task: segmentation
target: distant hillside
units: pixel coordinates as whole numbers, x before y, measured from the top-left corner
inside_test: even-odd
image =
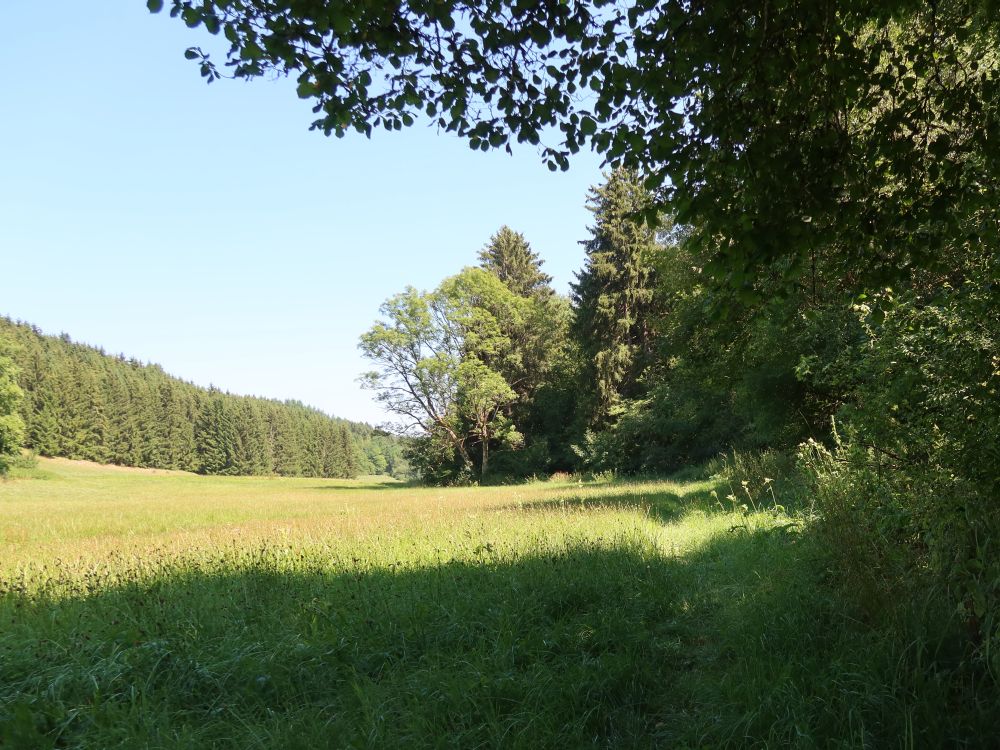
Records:
[[[21,409],[27,428],[25,444],[39,454],[131,466],[192,471],[206,474],[350,477],[365,474],[405,475],[408,471],[398,440],[369,426],[333,417],[299,402],[233,395],[213,388],[207,389],[168,375],[160,366],[108,354],[100,349],[73,342],[68,335],[50,336],[30,325],[0,317],[0,336],[10,341],[14,360],[20,369],[19,382],[26,394]]]

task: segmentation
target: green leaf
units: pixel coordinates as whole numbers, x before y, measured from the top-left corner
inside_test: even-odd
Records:
[[[264,53],[260,46],[254,41],[250,41],[243,47],[243,58],[254,61],[261,59]]]
[[[551,39],[551,35],[548,29],[543,26],[537,25],[528,30],[533,42],[540,47],[543,47],[548,44]]]
[[[337,13],[331,20],[334,29],[338,36],[345,36],[351,29],[351,19],[342,13]]]
[[[148,10],[152,13],[159,13],[163,8],[163,0],[147,0],[147,6]]]

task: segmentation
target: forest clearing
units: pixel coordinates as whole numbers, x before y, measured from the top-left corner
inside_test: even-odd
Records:
[[[740,745],[864,747],[895,736],[904,744],[907,724],[936,715],[942,732],[948,723],[926,685],[916,697],[885,674],[899,668],[891,648],[857,621],[852,606],[825,583],[824,556],[809,534],[809,514],[776,508],[770,493],[733,506],[727,481],[580,482],[574,479],[499,487],[427,488],[376,478],[350,480],[210,477],[43,459],[0,486],[0,535],[6,552],[0,564],[0,737],[3,747],[690,747]]]
[[[48,748],[558,748],[1000,748],[1000,15],[997,0],[927,2],[594,0],[138,0],[128,3],[7,3],[0,12],[7,76],[0,142],[9,143],[0,180],[0,750]]]

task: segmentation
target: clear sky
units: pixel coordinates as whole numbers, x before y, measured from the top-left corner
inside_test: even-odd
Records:
[[[410,284],[427,289],[476,260],[477,251],[503,223],[524,233],[563,293],[582,262],[589,213],[583,208],[588,187],[601,179],[599,158],[582,153],[567,173],[550,173],[530,146],[507,154],[472,152],[463,141],[420,124],[400,133],[330,139],[307,129],[313,114],[288,81],[220,81],[207,86],[182,51],[206,39],[165,14],[150,16],[143,0],[49,1],[9,0],[0,4],[0,69],[4,70],[0,127],[0,313],[89,344],[161,364],[170,374],[237,393],[297,399],[339,416],[378,423],[384,416],[354,379],[367,367],[355,348],[359,334],[372,325],[381,301]]]

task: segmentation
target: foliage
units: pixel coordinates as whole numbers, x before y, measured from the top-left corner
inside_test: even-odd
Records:
[[[554,295],[541,293],[534,287],[528,296],[519,296],[496,273],[480,268],[469,268],[443,281],[435,291],[423,294],[412,288],[387,300],[381,309],[383,318],[361,337],[360,349],[379,368],[363,375],[362,382],[390,412],[403,420],[394,426],[397,432],[421,437],[411,448],[411,458],[426,479],[453,482],[464,477],[489,475],[491,446],[517,450],[524,442],[517,425],[549,372],[548,362],[560,345],[561,337],[542,327],[541,322],[558,323],[560,306]]]
[[[44,456],[59,456],[132,466],[177,469],[207,473],[299,476],[349,476],[375,472],[374,460],[379,457],[384,469],[404,476],[407,470],[400,446],[391,438],[368,427],[338,420],[298,403],[236,396],[211,388],[206,390],[167,375],[161,368],[72,342],[68,336],[50,337],[27,325],[0,319],[0,331],[18,343],[15,352],[24,396],[16,420],[25,422],[24,445]]]
[[[497,440],[516,447],[523,439],[513,425],[502,413],[502,408],[515,400],[516,394],[501,375],[484,364],[473,355],[465,359],[458,367],[458,401],[461,405],[462,415],[481,447],[480,474],[485,475],[489,470],[488,462],[490,441]]]
[[[669,205],[707,257],[706,268],[748,299],[758,298],[752,282],[772,268],[789,281],[808,277],[817,258],[836,246],[845,274],[878,283],[907,277],[912,266],[940,267],[940,252],[966,220],[984,212],[995,218],[976,224],[975,240],[996,243],[998,141],[996,137],[1000,87],[995,55],[1000,31],[994,2],[949,1],[924,4],[898,0],[874,4],[843,0],[823,6],[792,0],[750,6],[740,2],[561,2],[508,3],[497,0],[386,5],[377,2],[289,3],[240,0],[170,0],[170,13],[229,42],[225,65],[235,77],[250,79],[279,73],[296,76],[299,96],[314,101],[315,127],[327,133],[401,129],[425,115],[443,129],[465,137],[474,150],[508,146],[513,140],[535,144],[557,130],[562,142],[544,146],[541,153],[553,169],[567,166],[570,155],[589,145],[613,162],[640,167],[659,197],[649,216]],[[187,51],[210,81],[222,73],[208,56],[195,48]],[[162,9],[163,0],[149,0],[151,10]]]
[[[452,287],[422,294],[412,287],[386,301],[379,309],[384,318],[361,337],[359,346],[363,354],[379,368],[362,375],[362,385],[372,390],[387,411],[404,420],[394,426],[402,434],[436,435],[447,441],[452,451],[459,455],[466,470],[471,470],[473,462],[467,446],[472,436],[461,425],[462,408],[459,402],[463,345],[461,321],[456,318],[456,299],[448,296]]]
[[[657,251],[653,230],[635,221],[635,215],[648,206],[650,196],[634,173],[616,169],[603,185],[592,189],[587,206],[594,215],[595,224],[591,229],[591,239],[584,243],[586,254],[585,265],[572,289],[575,312],[573,330],[584,363],[581,384],[582,401],[589,423],[603,424],[622,399],[640,397],[644,391],[643,374],[650,364],[653,351],[652,317],[654,296],[653,259]]]
[[[552,280],[549,275],[541,271],[542,262],[521,233],[516,232],[506,225],[501,227],[479,253],[480,266],[500,279],[512,293],[522,297],[529,297],[536,294],[549,295],[553,293],[550,285]]]
[[[12,460],[19,455],[24,436],[24,424],[19,413],[19,409],[23,394],[17,383],[17,370],[12,359],[8,355],[4,339],[0,336],[0,476],[6,473]]]
[[[802,362],[812,375],[849,395],[839,417],[842,426],[830,458],[813,462],[816,484],[832,530],[848,524],[864,531],[841,549],[854,578],[867,589],[903,580],[920,581],[956,606],[978,660],[990,660],[1000,625],[1000,569],[994,547],[1000,533],[995,501],[1000,495],[1000,399],[996,398],[1000,375],[1000,306],[995,287],[996,258],[971,259],[971,274],[958,287],[948,284],[905,292],[884,291],[862,300],[854,307],[865,335],[862,343],[819,368],[813,359]],[[860,564],[874,553],[874,565]]]

